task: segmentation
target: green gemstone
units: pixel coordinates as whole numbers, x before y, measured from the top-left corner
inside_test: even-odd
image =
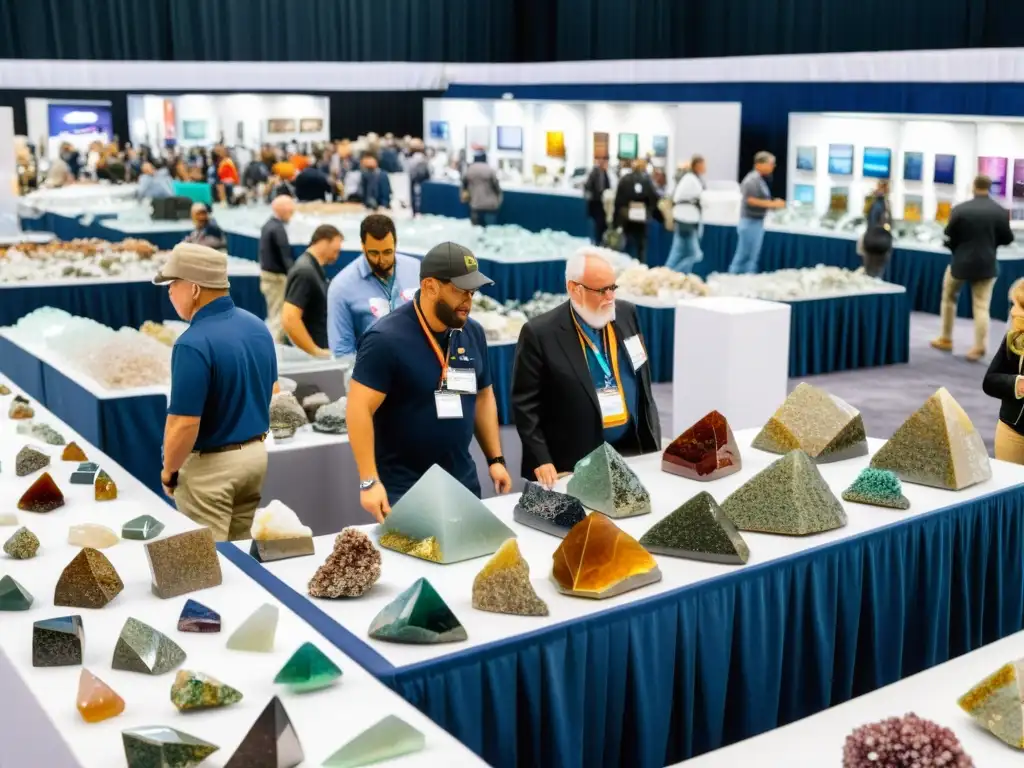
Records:
[[[322,764],[327,768],[356,768],[384,761],[423,750],[425,745],[425,740],[423,734],[396,716],[389,715],[358,735],[338,750]]]
[[[171,688],[171,702],[181,711],[222,707],[242,701],[243,694],[236,689],[202,673],[185,670],[180,670]]]
[[[125,539],[145,541],[152,539],[159,535],[163,531],[164,526],[160,521],[149,515],[143,515],[125,523],[122,528],[122,538]]]
[[[9,576],[4,576],[0,581],[0,611],[19,611],[28,610],[33,602],[33,596],[20,584],[15,580]]]
[[[327,687],[343,675],[341,669],[312,643],[306,642],[288,660],[275,677],[274,683],[288,686],[295,692],[307,692]]]
[[[467,639],[466,631],[449,607],[426,579],[420,578],[393,601],[382,609],[373,621],[369,630],[370,637],[380,640],[413,644],[430,644],[462,641]]]
[[[166,726],[156,725],[128,729],[122,732],[122,736],[126,759],[129,768],[193,768],[219,749],[217,746],[185,733]]]
[[[584,507],[602,513],[611,518],[623,518],[651,513],[651,504],[648,492],[639,479],[621,456],[609,444],[605,443],[577,462],[567,487],[568,494],[580,500]]]

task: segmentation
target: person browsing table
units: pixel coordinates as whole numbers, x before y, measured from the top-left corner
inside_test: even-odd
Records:
[[[488,462],[490,477],[498,494],[512,490],[501,448],[497,410],[483,328],[469,317],[474,292],[494,282],[479,272],[476,258],[464,247],[447,241],[429,250],[420,266],[420,288],[413,299],[371,326],[360,343],[347,400],[347,418],[350,440],[360,476],[360,500],[363,508],[381,522],[397,501],[436,463],[478,496],[481,492],[476,467],[469,450],[474,433]]]
[[[343,240],[341,232],[333,225],[323,224],[315,229],[309,247],[295,262],[288,274],[282,311],[282,324],[284,332],[291,343],[311,356],[329,358],[327,326],[327,298],[329,282],[324,269],[337,261]]]

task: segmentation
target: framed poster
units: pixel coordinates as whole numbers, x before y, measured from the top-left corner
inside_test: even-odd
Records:
[[[620,133],[618,136],[618,157],[623,160],[633,160],[637,158],[638,152],[638,137],[636,133]]]
[[[1014,163],[1012,192],[1012,196],[1015,201],[1024,200],[1024,160],[1016,159]]]
[[[923,172],[924,156],[922,152],[913,151],[909,151],[904,153],[904,181],[921,181],[923,177]]]
[[[867,178],[889,179],[891,174],[891,150],[888,148],[870,147],[865,147],[863,151],[863,176]]]
[[[796,162],[796,169],[802,171],[814,171],[816,166],[816,147],[812,146],[802,146],[797,147]]]
[[[274,134],[293,133],[296,131],[296,121],[292,119],[277,118],[268,120],[268,133]]]
[[[956,156],[947,154],[936,154],[933,181],[937,184],[955,184],[955,178]]]
[[[995,157],[983,156],[978,158],[978,173],[989,177],[992,183],[990,193],[991,197],[1005,197],[1008,160],[1004,157]]]
[[[505,151],[522,151],[523,147],[523,130],[521,126],[497,126],[497,149]]]
[[[207,125],[206,121],[200,120],[183,120],[182,127],[183,139],[188,140],[202,140],[207,138]]]
[[[564,140],[564,133],[561,131],[548,131],[546,134],[546,156],[554,158],[565,158],[566,152]]]
[[[828,173],[834,175],[853,175],[854,150],[853,145],[843,144],[830,144],[828,158]]]
[[[431,120],[433,121],[429,121],[429,138],[433,140],[447,141],[449,138],[449,123],[446,121]]]
[[[609,134],[605,132],[595,132],[593,135],[593,157],[595,160],[600,159],[610,159],[609,148]]]
[[[652,148],[654,157],[659,158],[667,158],[668,142],[668,135],[654,135],[652,139]]]
[[[908,222],[917,223],[921,222],[923,218],[923,197],[919,195],[906,195],[904,201],[904,209],[903,220]]]
[[[322,118],[302,118],[299,122],[299,133],[317,133],[322,131],[324,122]]]

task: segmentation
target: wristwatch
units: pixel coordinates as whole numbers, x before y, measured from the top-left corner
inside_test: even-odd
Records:
[[[378,478],[371,478],[369,479],[360,481],[359,486],[360,491],[366,491],[370,489],[375,486],[378,482]]]
[[[492,466],[496,464],[500,464],[503,466],[507,466],[506,461],[503,455],[500,455],[495,457],[487,460],[488,466]]]

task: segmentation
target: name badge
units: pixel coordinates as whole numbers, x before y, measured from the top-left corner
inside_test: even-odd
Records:
[[[477,394],[477,378],[475,368],[453,368],[449,367],[447,371],[447,377],[446,382],[448,391],[468,394]]]
[[[410,288],[402,291],[400,295],[404,301],[412,301],[415,295],[415,289]]]
[[[370,313],[376,318],[380,318],[390,313],[390,303],[385,299],[377,297],[373,297],[369,299],[369,305]]]
[[[463,418],[463,412],[461,396],[459,393],[447,391],[435,391],[435,402],[438,419],[459,419]]]
[[[647,354],[639,335],[635,335],[624,340],[625,347],[629,355],[634,372],[638,371],[648,360]]]
[[[602,418],[606,426],[614,426],[616,422],[621,423],[626,414],[626,409],[623,397],[617,388],[605,388],[597,390],[598,401],[601,412]]]

